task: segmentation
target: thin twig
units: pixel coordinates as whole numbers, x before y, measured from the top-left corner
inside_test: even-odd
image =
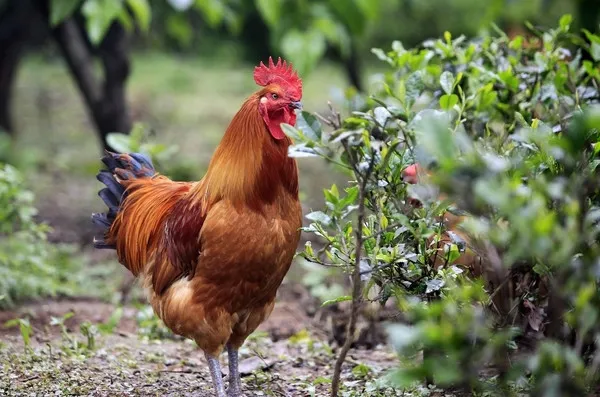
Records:
[[[510,272],[504,279],[498,287],[494,290],[492,294],[490,294],[489,299],[492,300],[498,293],[504,287],[508,281],[510,281],[511,276]]]
[[[161,373],[165,373],[184,374],[191,374],[200,375],[204,379],[206,375],[204,372],[191,370],[183,369],[185,370],[178,370],[174,369],[172,370],[166,369],[164,370],[159,370],[156,372]]]
[[[303,257],[308,262],[317,264],[321,266],[328,267],[343,267],[343,266],[339,264],[335,264],[322,261],[317,258]]]
[[[334,372],[332,382],[331,397],[338,397],[339,386],[342,366],[345,361],[346,356],[354,341],[357,319],[360,306],[362,299],[362,289],[360,264],[363,242],[363,232],[362,232],[365,214],[365,205],[366,187],[370,176],[373,170],[376,157],[372,154],[368,168],[362,178],[359,193],[359,201],[357,225],[355,234],[356,238],[355,255],[354,267],[352,275],[353,286],[352,295],[352,303],[351,312],[347,328],[345,340],[335,364]],[[355,174],[359,178],[360,174]]]

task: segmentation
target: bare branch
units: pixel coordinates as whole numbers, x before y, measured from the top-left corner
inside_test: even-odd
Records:
[[[360,306],[362,302],[362,287],[360,265],[363,243],[363,226],[365,214],[365,207],[366,187],[370,176],[373,170],[375,162],[375,156],[372,154],[369,165],[364,175],[356,174],[357,180],[362,177],[359,193],[359,205],[358,210],[357,225],[355,233],[356,239],[354,266],[352,276],[353,283],[351,312],[347,328],[346,337],[335,364],[334,372],[332,382],[331,397],[337,397],[338,393],[342,366],[351,347],[354,341],[358,314]]]

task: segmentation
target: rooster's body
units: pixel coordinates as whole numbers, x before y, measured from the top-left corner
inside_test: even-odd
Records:
[[[298,108],[301,95],[301,82],[286,63],[274,65],[271,60],[269,68],[262,65],[255,70],[255,82],[265,87],[247,100],[232,121],[212,159],[205,177],[198,182],[175,182],[156,173],[150,161],[141,154],[107,154],[103,159],[109,170],[101,171],[97,178],[107,186],[99,193],[109,208],[108,214],[93,214],[95,222],[107,228],[103,241],[95,242],[98,248],[115,248],[121,263],[140,279],[155,312],[174,333],[193,339],[204,352],[208,360],[217,394],[224,395],[218,356],[227,346],[230,366],[230,395],[240,395],[239,374],[237,370],[237,350],[273,309],[276,292],[291,264],[300,235],[301,209],[298,197],[298,177],[296,162],[286,155],[291,141],[281,131],[280,123],[295,124],[294,108]]]

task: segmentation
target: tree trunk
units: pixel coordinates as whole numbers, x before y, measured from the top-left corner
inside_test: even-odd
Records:
[[[578,12],[580,23],[582,28],[586,29],[595,34],[598,30],[598,19],[600,12],[600,2],[597,0],[579,0],[578,8]],[[585,60],[593,60],[591,54],[586,51],[582,51],[582,58]],[[591,44],[585,35],[582,34],[584,40],[590,44]]]
[[[116,132],[129,133],[132,127],[126,96],[126,85],[127,79],[130,73],[130,65],[128,55],[128,49],[126,33],[122,25],[115,22],[109,30],[100,47],[99,51],[103,66],[105,79],[104,83],[102,107],[97,117],[97,124],[101,136],[106,148],[106,135],[111,132]]]
[[[113,150],[106,141],[107,135],[112,132],[130,133],[131,123],[126,99],[125,84],[130,72],[125,31],[119,23],[113,23],[98,49],[98,53],[103,65],[104,80],[98,79],[94,72],[93,59],[82,32],[75,19],[71,18],[65,21],[55,28],[53,34],[66,60],[70,70],[85,100],[89,113],[95,124],[99,138],[103,147],[109,150]]]
[[[107,135],[112,132],[130,133],[131,121],[126,100],[126,91],[125,86],[130,70],[126,32],[119,22],[113,23],[94,54],[92,46],[89,42],[84,25],[85,21],[78,12],[54,28],[50,27],[52,36],[55,40],[84,99],[88,113],[93,121],[101,144],[105,149],[113,150],[106,141]],[[35,3],[45,22],[49,27],[49,2],[45,0],[36,0]],[[103,69],[103,76],[99,77],[95,74],[94,59],[95,54],[100,58]]]
[[[10,2],[1,10],[0,19],[0,129],[8,133],[13,133],[13,128],[10,110],[12,87],[18,65],[28,34],[27,3]]]
[[[12,87],[18,63],[24,43],[20,40],[9,41],[9,40],[0,39],[0,130],[4,131],[10,134],[14,133],[11,115],[11,99]]]
[[[344,65],[346,70],[347,76],[351,84],[359,91],[363,91],[363,87],[362,83],[361,74],[360,60],[357,49],[355,44],[352,44],[348,58],[344,60]]]

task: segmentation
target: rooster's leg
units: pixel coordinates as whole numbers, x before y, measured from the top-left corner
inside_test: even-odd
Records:
[[[241,381],[238,364],[239,364],[238,355],[238,350],[228,343],[227,346],[228,357],[229,367],[229,384],[228,395],[231,397],[237,397],[241,396]]]
[[[220,364],[218,358],[205,353],[205,356],[208,362],[210,372],[213,382],[216,397],[226,397],[222,378],[222,374]]]

